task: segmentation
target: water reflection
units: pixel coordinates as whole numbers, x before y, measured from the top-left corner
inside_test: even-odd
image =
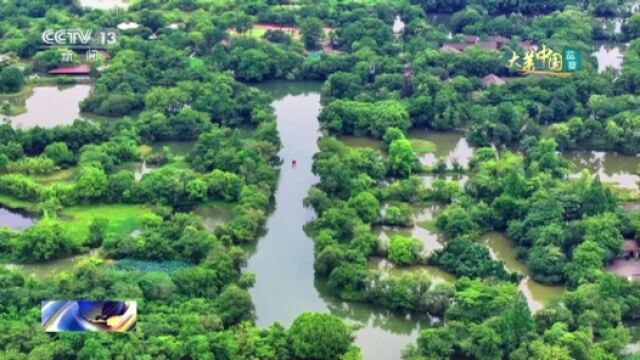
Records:
[[[608,152],[588,151],[576,151],[564,153],[565,157],[573,163],[575,167],[571,178],[579,178],[582,169],[588,169],[593,176],[598,175],[601,181],[614,183],[622,188],[629,189],[638,189],[637,183],[640,179],[636,172],[640,163],[640,158],[635,156],[631,156]]]
[[[467,166],[473,154],[474,149],[469,144],[466,140],[463,133],[451,132],[442,132],[427,130],[410,130],[408,134],[408,138],[429,141],[437,146],[434,152],[421,155],[420,158],[422,164],[430,166],[434,166],[440,158],[445,159],[449,168],[455,159],[461,166]],[[338,139],[349,146],[356,148],[369,148],[380,151],[384,151],[383,142],[372,138],[348,135],[339,135]]]
[[[512,242],[504,234],[496,232],[492,232],[485,235],[482,239],[489,248],[493,258],[504,261],[506,268],[510,271],[517,271],[525,276],[518,286],[527,299],[530,309],[535,312],[543,308],[548,299],[553,296],[559,296],[567,289],[563,286],[552,286],[543,284],[536,281],[531,278],[531,274],[527,266],[516,258],[516,250]]]
[[[6,226],[10,229],[19,231],[29,227],[36,222],[38,218],[35,214],[27,212],[21,210],[11,209],[4,207],[0,206],[0,227]]]
[[[194,146],[197,141],[159,141],[152,144],[151,143],[152,153],[160,154],[165,146],[169,148],[172,154],[176,156],[187,156]]]
[[[415,222],[413,226],[409,227],[383,226],[374,227],[373,231],[377,233],[379,237],[383,247],[387,247],[391,238],[398,235],[415,238],[421,241],[424,247],[424,255],[428,255],[434,251],[443,248],[444,244],[444,240],[442,236],[425,228],[423,222],[433,220],[438,213],[443,209],[439,204],[432,204],[415,210],[414,219]]]
[[[72,271],[74,267],[82,261],[96,254],[96,250],[94,250],[89,254],[82,254],[53,260],[30,264],[4,264],[5,269],[17,269],[28,275],[32,275],[39,279],[48,279],[62,272],[68,272]]]
[[[12,100],[20,103],[24,102],[26,110],[25,113],[8,118],[13,126],[19,128],[29,128],[37,126],[48,128],[60,125],[71,125],[75,119],[81,118],[79,104],[82,100],[88,96],[91,90],[91,85],[81,84],[65,87],[51,86],[35,86],[27,98],[20,98]],[[55,111],[52,112],[51,104],[55,104]]]
[[[438,132],[426,130],[413,130],[409,132],[409,139],[419,139],[428,141],[434,143],[436,146],[435,152],[422,155],[421,162],[425,165],[434,166],[439,158],[444,158],[450,167],[455,159],[461,165],[466,167],[473,154],[473,149],[466,140],[463,133],[445,132]]]
[[[201,218],[204,226],[209,232],[213,232],[217,226],[228,222],[232,219],[233,215],[232,204],[222,203],[217,203],[213,204],[209,204],[197,206],[192,212]]]
[[[333,296],[331,291],[323,281],[316,281],[315,286],[331,313],[359,326],[356,335],[356,344],[363,349],[364,358],[368,360],[376,360],[380,359],[391,360],[401,360],[401,350],[417,339],[420,329],[428,327],[437,322],[438,320],[427,315],[412,314],[402,315],[377,307],[368,304],[345,302]]]

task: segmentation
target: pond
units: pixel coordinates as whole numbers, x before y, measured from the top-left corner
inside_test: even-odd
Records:
[[[266,234],[247,250],[250,255],[247,270],[256,274],[256,284],[250,291],[256,310],[258,326],[266,327],[277,321],[287,326],[303,311],[331,312],[349,322],[359,323],[361,327],[356,333],[356,343],[362,348],[365,360],[389,359],[400,359],[402,349],[416,340],[419,329],[431,323],[429,316],[417,316],[413,317],[398,315],[367,304],[345,302],[335,297],[328,288],[325,281],[316,279],[313,268],[314,258],[314,242],[304,232],[302,227],[316,216],[312,210],[303,207],[303,200],[311,186],[318,182],[318,178],[311,173],[312,157],[318,150],[316,139],[321,135],[317,117],[321,108],[320,101],[320,91],[322,84],[318,82],[273,82],[259,86],[275,99],[273,105],[276,111],[278,128],[283,146],[279,154],[283,161],[275,197],[275,208],[267,220]],[[297,165],[294,169],[290,164],[295,158]]]
[[[34,224],[37,221],[38,217],[37,215],[27,212],[15,209],[11,209],[4,207],[0,206],[0,227],[6,226],[10,229],[20,231],[18,230],[23,230]]]
[[[530,309],[535,312],[543,308],[546,302],[550,297],[561,295],[565,290],[565,286],[552,286],[543,284],[536,281],[531,278],[531,274],[527,266],[516,257],[516,250],[514,244],[504,234],[496,232],[492,232],[483,236],[483,240],[489,248],[491,253],[494,258],[504,261],[507,270],[512,271],[516,271],[526,276],[519,283],[519,288],[527,299]]]
[[[427,130],[410,130],[408,137],[411,139],[418,139],[428,141],[436,145],[435,152],[422,155],[421,162],[425,165],[434,166],[439,158],[445,159],[449,167],[455,159],[462,166],[468,166],[469,161],[473,155],[473,149],[466,140],[463,133],[459,132],[439,132]]]
[[[7,117],[14,127],[27,129],[37,126],[48,128],[60,125],[71,125],[75,119],[82,118],[80,112],[79,103],[88,96],[91,90],[91,85],[85,84],[78,84],[78,85],[59,87],[61,86],[35,86],[27,96],[16,98],[9,101],[23,103],[27,112],[11,117]],[[52,113],[52,107],[55,103],[55,111]]]
[[[90,254],[81,254],[54,260],[46,261],[30,264],[4,264],[4,267],[8,269],[20,269],[24,274],[32,275],[39,279],[45,279],[50,278],[62,272],[68,272],[72,271],[74,267],[83,260],[91,257],[96,253],[94,249]]]
[[[158,141],[151,144],[152,153],[161,153],[164,146],[166,146],[170,149],[171,153],[175,156],[187,156],[194,146],[197,141]]]
[[[579,177],[582,169],[588,169],[593,176],[598,175],[603,183],[613,183],[622,188],[627,189],[638,189],[638,183],[640,176],[636,173],[640,164],[640,157],[619,154],[610,152],[588,151],[573,151],[564,154],[565,158],[571,161],[575,166],[573,173],[570,177],[575,178]]]
[[[595,48],[598,49],[592,55],[597,58],[598,66],[598,72],[603,72],[607,67],[611,67],[615,69],[622,69],[623,56],[625,48],[625,45],[620,43],[600,42],[596,42]]]
[[[455,159],[460,165],[467,166],[473,154],[474,150],[468,143],[464,137],[464,133],[458,132],[441,132],[429,130],[419,130],[415,129],[409,131],[408,136],[409,139],[425,140],[435,144],[436,148],[434,152],[425,154],[420,156],[420,160],[423,165],[434,166],[440,158],[445,159],[449,168]],[[348,135],[340,135],[337,138],[349,146],[356,148],[369,148],[380,151],[384,151],[383,141],[372,138]]]
[[[233,205],[225,203],[215,203],[213,204],[206,204],[195,207],[192,212],[201,218],[204,226],[209,232],[213,232],[217,226],[229,222],[233,216]]]
[[[401,227],[379,226],[374,228],[374,231],[377,232],[383,246],[387,246],[392,237],[399,235],[414,238],[422,242],[424,249],[423,251],[424,255],[430,255],[433,251],[441,249],[444,245],[442,236],[437,233],[427,229],[423,222],[433,220],[442,209],[440,205],[433,204],[426,207],[419,209],[414,212],[414,216],[415,224],[410,227]]]

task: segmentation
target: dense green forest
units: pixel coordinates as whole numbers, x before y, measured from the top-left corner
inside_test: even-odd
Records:
[[[271,96],[254,86],[270,80],[312,80],[322,82],[320,122],[323,133],[311,167],[319,182],[309,190],[303,204],[316,214],[304,229],[313,240],[315,276],[342,300],[369,304],[402,315],[440,320],[421,328],[416,340],[396,356],[406,359],[602,359],[635,358],[624,347],[636,340],[629,329],[640,316],[640,283],[605,270],[622,255],[626,244],[640,239],[640,211],[628,205],[640,201],[640,190],[621,188],[569,162],[564,155],[579,150],[637,156],[640,152],[640,14],[631,0],[557,1],[446,0],[354,1],[134,0],[126,9],[94,10],[73,0],[6,0],[0,3],[0,112],[12,117],[25,110],[10,100],[44,84],[71,85],[82,79],[45,74],[63,64],[64,47],[42,47],[42,31],[53,28],[111,29],[128,22],[137,25],[119,32],[116,44],[88,63],[78,53],[71,58],[73,64],[87,63],[92,90],[78,105],[92,119],[79,119],[68,125],[23,127],[0,123],[0,204],[37,215],[37,222],[23,230],[0,227],[0,264],[37,264],[79,254],[94,254],[67,271],[42,279],[12,267],[0,267],[0,359],[313,359],[317,360],[377,358],[355,346],[357,326],[329,313],[303,312],[288,327],[278,323],[260,329],[250,291],[257,275],[245,270],[249,255],[246,249],[265,233],[279,179],[281,142]],[[47,299],[136,299],[140,316],[136,332],[113,334],[43,333],[40,324],[40,302]],[[522,55],[528,43],[555,49],[574,48],[583,54],[582,68],[568,76],[525,76],[505,66],[501,57],[510,50]],[[442,158],[429,165],[422,157],[434,152],[435,144],[413,137],[414,131],[462,133],[474,152],[467,163]],[[496,232],[506,235],[530,274],[512,270],[483,243],[483,235]],[[592,51],[597,41],[627,42],[621,68],[599,71]],[[534,313],[520,285],[525,278],[546,286],[567,287]],[[432,250],[412,235],[397,234],[383,242],[380,229],[410,229],[418,226],[439,234],[443,246]],[[222,206],[231,209],[229,219],[211,231],[193,209]],[[401,271],[412,268],[438,268],[456,279],[441,283],[421,272]],[[432,220],[420,221],[414,213],[433,203],[443,208]],[[401,273],[393,277],[369,264],[381,257]],[[152,146],[167,141],[191,143],[186,153]],[[155,168],[139,176],[127,165],[140,162]],[[350,146],[344,139],[365,139],[376,146]],[[449,26],[434,23],[432,14],[450,16]],[[483,80],[490,73],[507,81],[492,86]],[[622,19],[618,30],[606,25],[609,18]],[[464,49],[444,52],[445,44]],[[297,294],[273,294],[276,299]],[[49,104],[52,118],[57,104]]]

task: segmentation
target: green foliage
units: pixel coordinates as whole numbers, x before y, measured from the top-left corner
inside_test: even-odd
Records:
[[[505,270],[503,261],[497,261],[492,259],[488,249],[483,245],[461,238],[448,241],[444,248],[434,252],[429,259],[429,262],[434,265],[440,266],[446,270],[458,276],[462,276],[486,278],[492,278],[502,280],[514,280],[519,277],[514,273],[509,273]]]
[[[420,170],[420,162],[413,150],[410,141],[405,139],[399,139],[392,142],[389,147],[389,174],[405,178]]]
[[[420,240],[413,238],[409,238],[398,235],[391,237],[388,247],[388,256],[390,261],[399,265],[413,265],[420,259],[420,255],[423,249],[423,245]]]
[[[305,45],[305,48],[312,50],[317,48],[319,41],[321,41],[324,35],[323,24],[321,20],[317,18],[305,18],[300,25],[300,30],[302,34],[302,40]]]
[[[340,100],[336,100],[323,108],[319,117],[320,122],[330,131],[340,134],[370,135],[381,139],[387,128],[394,127],[406,131],[411,125],[407,111],[402,103],[392,100],[388,100],[371,103],[365,103],[356,101]]]
[[[13,239],[12,246],[14,257],[20,261],[31,262],[54,259],[69,255],[78,250],[80,241],[71,237],[63,225],[58,221],[51,219],[43,219],[38,222]]]
[[[336,359],[345,354],[349,348],[351,340],[351,330],[339,319],[331,315],[318,313],[303,313],[295,319],[288,332],[287,336],[295,357],[302,359],[315,360],[325,360]]]
[[[15,66],[10,66],[0,69],[0,92],[17,92],[21,90],[24,85],[25,81],[23,72],[19,68]]]
[[[388,206],[385,211],[383,221],[384,225],[399,226],[410,226],[414,224],[413,214],[412,210],[410,206],[406,204],[399,204],[396,206]]]

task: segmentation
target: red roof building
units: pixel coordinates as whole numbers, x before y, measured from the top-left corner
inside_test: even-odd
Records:
[[[48,71],[48,74],[57,75],[86,75],[90,74],[91,70],[90,65],[83,64],[78,65],[70,65],[60,66]]]
[[[462,52],[462,50],[461,50],[456,47],[452,46],[449,44],[444,44],[440,49],[441,52],[452,53],[458,54]]]
[[[504,85],[505,81],[496,75],[494,74],[490,74],[482,78],[482,84],[486,87],[493,85]]]

